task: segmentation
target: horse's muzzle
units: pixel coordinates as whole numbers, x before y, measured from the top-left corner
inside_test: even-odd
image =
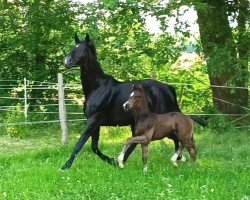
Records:
[[[71,56],[69,54],[65,59],[64,63],[66,68],[71,68],[72,66],[73,60]]]

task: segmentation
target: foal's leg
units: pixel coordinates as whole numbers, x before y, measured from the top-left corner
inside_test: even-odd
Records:
[[[122,151],[118,157],[118,161],[119,167],[123,168],[124,166],[123,162],[125,153],[131,145],[136,144],[146,143],[148,141],[146,137],[147,136],[141,135],[143,136],[138,136],[130,138],[127,139],[124,146]]]
[[[193,137],[192,136],[191,140],[188,140],[185,145],[185,146],[187,149],[191,157],[194,162],[196,161],[197,153],[197,151],[195,145],[193,141],[194,141]]]
[[[148,153],[148,144],[141,144],[142,152],[142,158],[144,167],[143,170],[145,172],[147,172],[148,168],[147,167]]]
[[[115,158],[111,158],[103,154],[100,150],[98,146],[99,139],[100,133],[100,127],[98,127],[93,133],[91,136],[92,140],[92,148],[93,152],[99,156],[103,161],[107,162],[112,165],[115,165],[116,163],[114,159]]]

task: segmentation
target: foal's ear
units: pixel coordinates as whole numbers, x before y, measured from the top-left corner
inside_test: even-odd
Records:
[[[80,40],[76,32],[75,35],[75,43],[78,44],[80,43]]]
[[[144,91],[143,90],[143,88],[141,84],[138,85],[134,84],[132,86],[133,91],[134,90]]]
[[[138,90],[143,91],[143,87],[140,83],[138,86]]]

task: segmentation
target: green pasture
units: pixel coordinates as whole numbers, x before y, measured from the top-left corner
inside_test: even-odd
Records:
[[[69,156],[80,132],[75,129],[70,129],[70,143],[67,147],[60,144],[60,129],[56,125],[45,128],[32,128],[33,136],[26,139],[16,139],[1,135],[0,140],[0,199],[71,199],[75,200],[80,199],[144,199],[195,199],[199,200],[204,199],[228,199],[247,200],[250,198],[250,179],[249,154],[250,150],[249,139],[249,132],[245,131],[233,130],[219,133],[209,128],[205,128],[201,129],[196,127],[195,137],[196,145],[198,149],[198,158],[197,163],[193,163],[189,160],[185,163],[180,163],[179,168],[174,168],[171,164],[170,159],[174,152],[173,144],[170,140],[158,141],[150,144],[149,161],[149,169],[148,173],[143,173],[142,169],[141,154],[140,148],[137,148],[127,163],[124,169],[120,169],[109,165],[105,163],[92,153],[89,141],[81,152],[80,152],[71,169],[65,172],[58,171]],[[130,132],[128,128],[107,128],[103,127],[101,131],[100,148],[106,154],[113,157],[117,157],[122,148],[124,139],[130,136]],[[189,158],[185,150],[184,155]]]

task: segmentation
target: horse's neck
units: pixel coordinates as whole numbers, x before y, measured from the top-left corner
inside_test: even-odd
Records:
[[[85,64],[81,66],[81,78],[82,86],[85,97],[87,99],[90,94],[90,93],[98,87],[99,83],[99,82],[105,75],[98,62],[96,60]]]

